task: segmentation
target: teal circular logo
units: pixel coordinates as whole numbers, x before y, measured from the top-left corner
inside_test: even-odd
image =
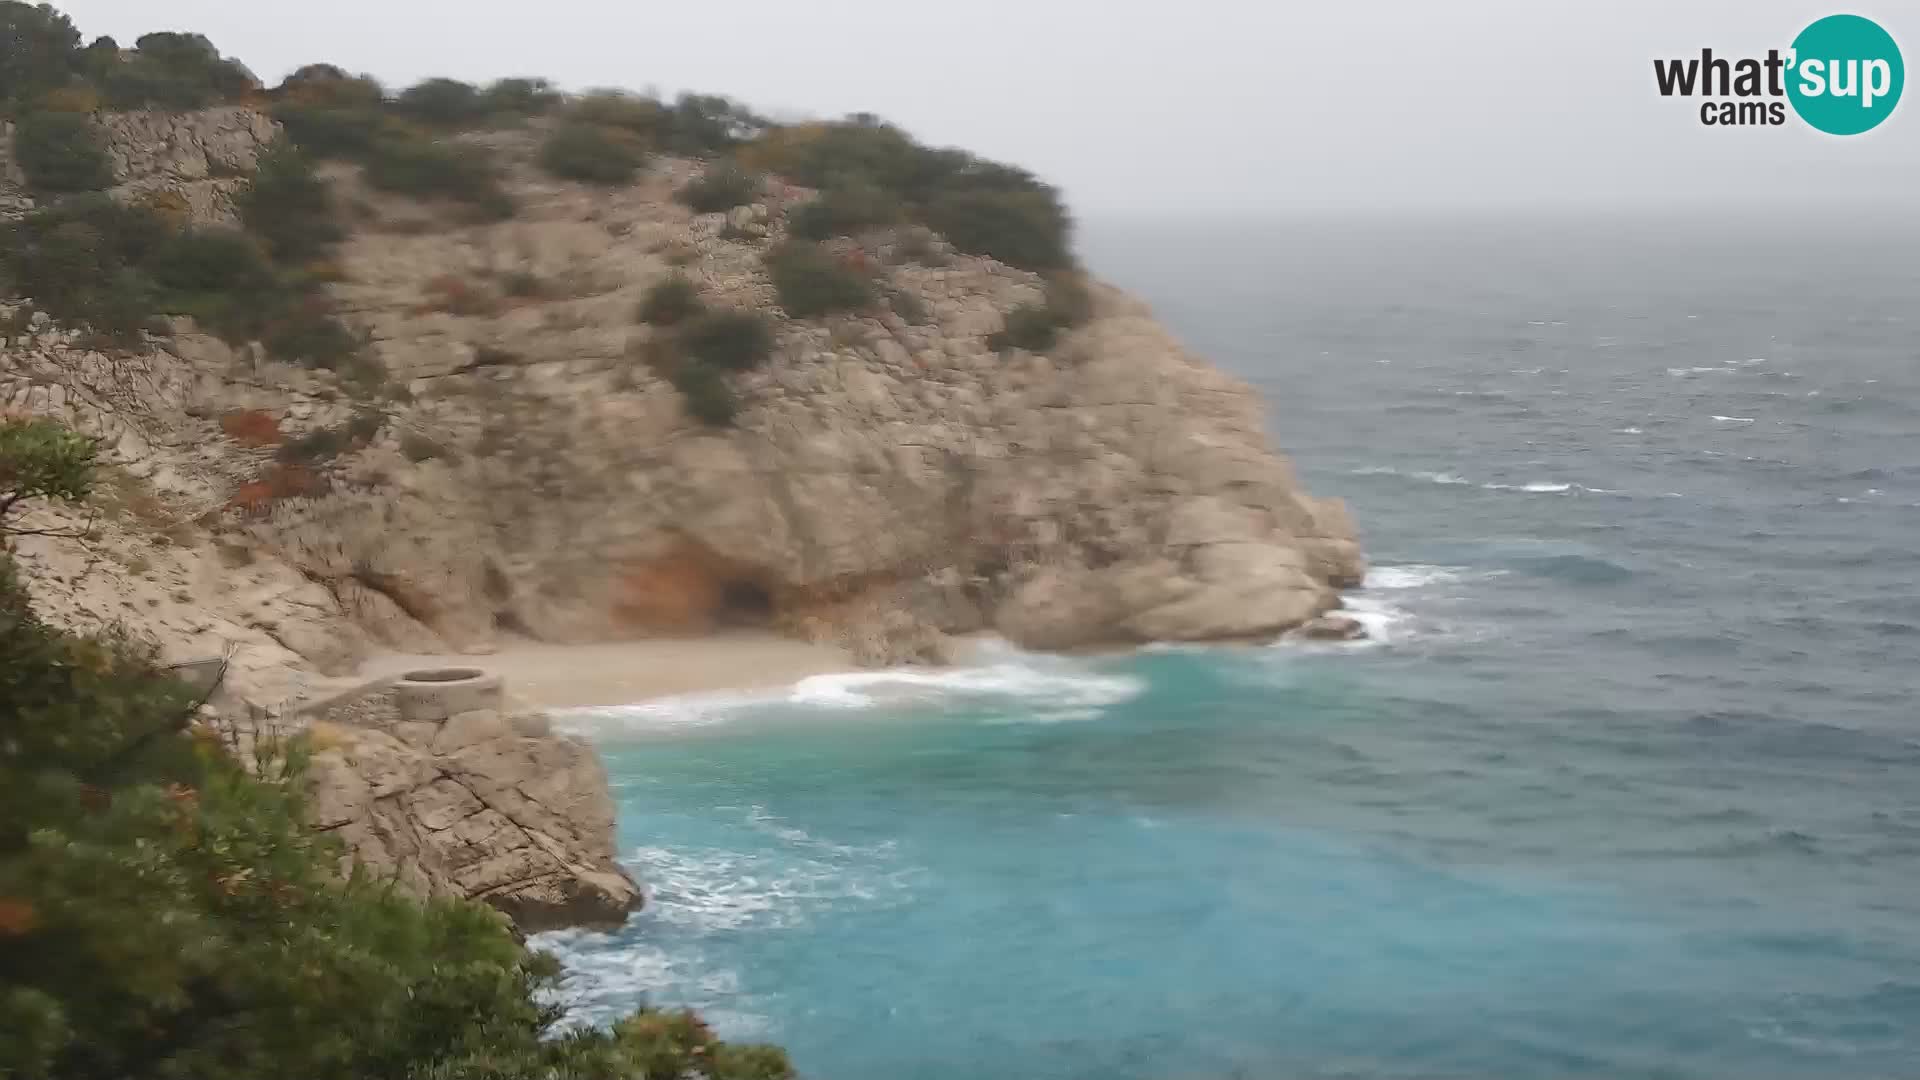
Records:
[[[1904,67],[1898,47],[1889,33],[1871,19],[1842,13],[1822,18],[1806,27],[1793,41],[1787,90],[1793,108],[1804,121],[1822,132],[1837,135],[1860,134],[1877,126],[1894,110],[1904,86]]]

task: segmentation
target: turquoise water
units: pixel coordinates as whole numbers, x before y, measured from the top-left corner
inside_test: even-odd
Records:
[[[897,1078],[1911,1078],[1920,1073],[1920,525],[1920,261],[1898,231],[1808,233],[1615,222],[1495,227],[1090,228],[1084,247],[1093,266],[1144,294],[1184,338],[1263,388],[1277,434],[1315,490],[1349,497],[1378,565],[1350,602],[1377,634],[1363,645],[1158,650],[1093,660],[1030,656],[1001,646],[957,672],[819,678],[772,696],[688,698],[568,718],[601,742],[621,809],[621,845],[653,901],[622,933],[547,936],[574,971],[565,991],[586,1020],[649,1001],[700,1006],[726,1034],[783,1042],[807,1075],[838,1080]]]

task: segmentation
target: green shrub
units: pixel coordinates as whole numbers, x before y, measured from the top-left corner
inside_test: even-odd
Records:
[[[645,161],[645,154],[631,137],[618,130],[588,123],[566,123],[552,131],[543,143],[539,158],[542,167],[558,178],[610,186],[630,184]]]
[[[275,459],[283,463],[311,466],[329,461],[337,457],[351,446],[352,439],[343,428],[328,427],[316,429],[304,435],[288,440],[276,450]]]
[[[1061,271],[1048,276],[1044,303],[1024,305],[1009,313],[1002,330],[990,336],[988,345],[998,352],[1016,348],[1034,352],[1044,352],[1055,346],[1062,331],[1086,323],[1093,316],[1093,300],[1084,275],[1076,271]]]
[[[698,213],[710,213],[724,211],[753,202],[761,192],[762,178],[730,163],[715,163],[707,168],[702,176],[682,187],[677,194],[677,199]]]
[[[788,243],[767,254],[766,264],[781,306],[791,318],[804,319],[839,311],[856,310],[870,306],[876,298],[871,276],[854,268],[816,244]]]
[[[150,211],[123,206],[101,195],[70,199],[0,227],[0,278],[10,291],[33,298],[39,308],[61,322],[83,324],[117,342],[133,343],[154,320],[156,287],[138,267],[168,240],[168,226]]]
[[[401,451],[411,462],[418,463],[437,458],[447,459],[451,464],[458,456],[447,446],[431,438],[417,433],[409,432],[402,436],[400,446]]]
[[[47,92],[61,88],[69,82],[80,57],[81,34],[69,18],[46,4],[0,3],[0,70],[0,105],[27,103]]]
[[[699,313],[702,306],[696,286],[682,274],[673,273],[648,289],[637,313],[641,322],[663,327],[676,325]]]
[[[355,443],[370,443],[384,427],[387,419],[384,413],[374,408],[362,407],[343,425],[343,429],[348,438]]]
[[[1058,271],[1048,276],[1046,288],[1046,305],[1056,324],[1064,328],[1080,326],[1091,320],[1094,312],[1094,302],[1084,273],[1077,271]]]
[[[670,108],[663,108],[660,126],[654,135],[662,148],[670,152],[687,156],[704,156],[724,153],[740,143],[757,135],[767,127],[767,122],[740,104],[722,96],[683,93]]]
[[[94,77],[99,81],[110,107],[119,110],[154,108],[179,111],[197,109],[219,102],[237,99],[258,88],[255,79],[242,64],[222,57],[211,41],[199,34],[162,32],[142,35],[130,54],[102,53],[93,57]]]
[[[790,228],[795,235],[809,239],[822,240],[838,235],[850,235],[865,229],[891,225],[901,220],[904,210],[899,199],[864,178],[856,176],[839,182],[822,192],[818,198],[794,211],[790,218]]]
[[[377,141],[366,160],[366,180],[376,188],[418,198],[444,198],[469,204],[491,219],[512,215],[512,204],[503,191],[492,159],[480,148],[419,139],[388,139]]]
[[[362,159],[370,154],[389,129],[389,122],[376,105],[333,105],[291,101],[274,105],[272,116],[283,125],[287,137],[306,152],[320,158]]]
[[[378,110],[383,107],[387,96],[382,86],[369,76],[353,76],[337,66],[329,64],[310,64],[295,70],[272,92],[277,100],[284,103],[344,109]]]
[[[375,376],[376,372],[365,367],[372,362],[362,356],[362,341],[327,309],[322,301],[315,299],[300,304],[267,326],[261,340],[271,355],[287,363],[363,377],[359,381]]]
[[[58,112],[37,112],[24,117],[15,127],[13,156],[35,195],[48,196],[105,189],[113,183],[112,167],[89,118],[83,114]]]
[[[185,294],[215,292],[244,294],[272,290],[275,272],[255,239],[240,230],[220,227],[181,230],[159,246],[148,261],[148,271],[162,288]]]
[[[465,127],[478,123],[487,115],[487,104],[480,90],[471,84],[447,78],[433,78],[422,82],[402,92],[394,102],[395,111],[421,123],[448,129]]]
[[[888,298],[889,307],[898,316],[911,325],[926,325],[932,321],[932,316],[926,305],[916,294],[903,289],[893,291]]]
[[[1039,304],[1025,304],[1007,314],[1003,329],[990,336],[987,343],[991,349],[1002,352],[1012,349],[1022,349],[1034,352],[1045,352],[1057,342],[1059,327],[1053,314],[1046,306]]]
[[[759,141],[738,151],[743,160],[828,192],[860,182],[897,199],[904,217],[941,231],[957,250],[991,256],[1013,265],[1036,270],[1070,267],[1070,220],[1056,190],[1025,171],[976,157],[964,151],[923,147],[899,129],[868,115],[856,115],[843,122],[770,129]],[[802,235],[828,235],[845,229],[824,209],[801,214]]]
[[[663,130],[666,124],[666,108],[656,100],[617,90],[591,91],[574,101],[565,111],[566,122],[612,128],[650,139]]]
[[[561,104],[565,97],[550,81],[542,78],[503,78],[489,85],[483,93],[482,102],[486,113],[491,116],[534,116],[546,114]]]
[[[548,288],[547,284],[539,275],[527,270],[517,270],[505,274],[501,280],[501,289],[506,296],[522,299],[535,299],[546,295]]]
[[[926,266],[944,266],[951,262],[946,252],[941,248],[931,230],[917,225],[902,230],[890,250],[890,261],[896,263],[915,263]]]
[[[243,342],[259,335],[279,309],[289,302],[289,293],[255,239],[236,229],[214,228],[181,230],[158,248],[145,267],[159,289],[155,303],[159,311],[192,316],[204,328],[232,342]]]
[[[695,360],[724,371],[744,371],[760,366],[770,355],[774,342],[773,330],[767,319],[754,311],[729,310],[708,312],[695,318],[686,325],[679,338],[682,349]]]
[[[310,161],[293,144],[279,143],[262,157],[249,185],[236,201],[243,221],[249,230],[262,239],[276,259],[288,263],[302,263],[322,256],[345,236],[328,187],[313,171]]]
[[[943,194],[924,207],[925,223],[941,233],[960,251],[987,256],[1016,267],[1037,271],[1071,267],[1070,222],[1058,199],[1049,191],[957,191]]]
[[[688,414],[704,424],[714,427],[727,427],[732,425],[739,409],[736,397],[721,371],[707,364],[698,362],[684,362],[673,370],[669,377],[672,384],[682,394]]]

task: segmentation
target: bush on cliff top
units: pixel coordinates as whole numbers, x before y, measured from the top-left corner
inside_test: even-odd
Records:
[[[381,880],[337,876],[338,845],[303,825],[298,744],[257,755],[250,770],[193,725],[195,702],[185,687],[156,670],[151,653],[123,638],[78,636],[51,627],[36,615],[10,561],[0,553],[0,811],[0,942],[9,976],[0,989],[0,1075],[28,1080],[248,1080],[267,1075],[353,1080],[363,1077],[512,1078],[536,1077],[785,1080],[793,1070],[776,1048],[723,1044],[693,1015],[643,1009],[609,1029],[554,1035],[558,1012],[537,997],[558,972],[551,960],[522,948],[495,914],[466,902],[412,900]],[[86,497],[92,480],[92,443],[43,420],[0,422],[0,490],[69,501]]]
[[[977,157],[964,151],[922,146],[900,129],[862,113],[835,124],[817,123],[770,129],[738,152],[744,162],[823,190],[823,200],[865,201],[837,193],[851,189],[877,191],[897,200],[904,217],[941,231],[959,251],[990,256],[1025,269],[1046,270],[1071,266],[1071,220],[1056,190],[1023,170]],[[869,224],[860,213],[836,222],[824,210],[802,212],[804,227],[815,237],[828,228],[840,233]]]
[[[102,90],[108,107],[118,110],[149,108],[183,110],[203,108],[220,102],[238,100],[258,88],[257,80],[240,62],[223,57],[211,41],[200,34],[163,32],[141,35],[130,52],[117,49],[111,38],[97,40],[82,56],[83,73]]]

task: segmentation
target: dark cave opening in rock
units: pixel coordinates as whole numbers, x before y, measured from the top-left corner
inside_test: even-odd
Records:
[[[715,621],[722,627],[760,627],[770,623],[774,614],[773,598],[767,589],[754,581],[734,580],[725,583],[722,587]]]

